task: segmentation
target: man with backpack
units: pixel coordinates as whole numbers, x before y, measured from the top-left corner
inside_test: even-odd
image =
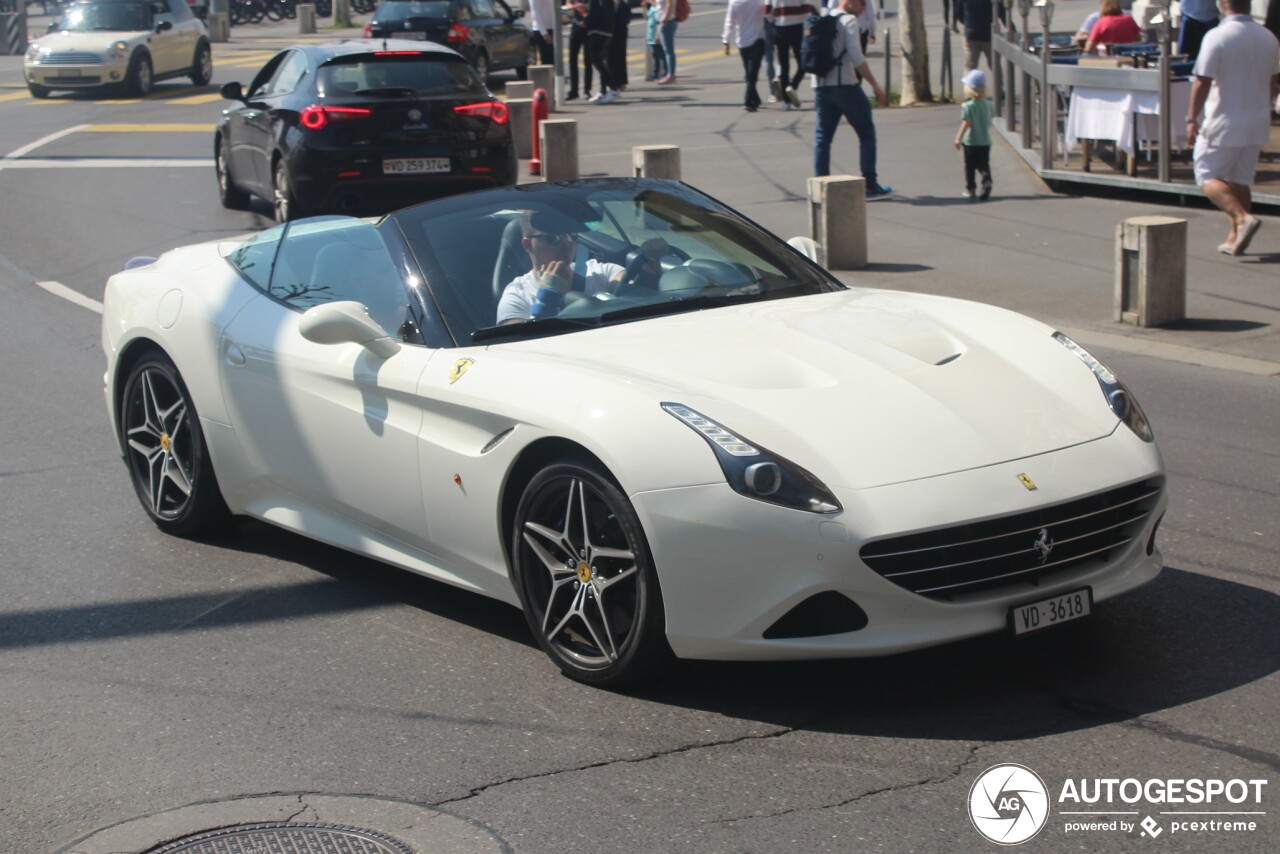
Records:
[[[811,76],[817,115],[814,154],[814,171],[817,176],[830,175],[830,148],[842,117],[847,120],[859,138],[860,168],[866,183],[866,199],[872,201],[888,197],[893,189],[879,183],[876,165],[877,155],[875,130],[870,103],[860,85],[860,80],[866,80],[871,86],[874,96],[883,107],[888,105],[888,97],[877,82],[862,52],[858,19],[865,6],[865,0],[841,0],[839,7],[829,15],[812,17],[806,24],[801,53],[801,65]]]

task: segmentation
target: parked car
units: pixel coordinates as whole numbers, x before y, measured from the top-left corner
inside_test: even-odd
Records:
[[[284,50],[268,61],[245,91],[239,82],[224,85],[222,95],[240,104],[224,112],[215,132],[214,153],[220,198],[225,207],[242,209],[253,195],[271,202],[280,222],[321,211],[379,213],[426,198],[516,182],[517,169],[507,107],[490,93],[472,66],[453,50],[429,43],[392,40],[377,44],[353,40],[333,43],[299,45]]]
[[[531,59],[531,32],[524,23],[525,11],[512,9],[504,0],[383,0],[363,29],[364,38],[395,38],[432,41],[453,48],[475,66],[482,79],[487,80],[490,74],[497,71],[514,70],[518,79],[525,80]]]
[[[213,73],[212,53],[205,27],[193,14],[185,0],[88,0],[63,7],[62,15],[46,35],[30,43],[24,58],[24,74],[31,96],[46,99],[52,90],[123,86],[134,95],[147,95],[155,81],[186,76],[197,86],[208,85]]]
[[[531,631],[558,668],[581,682],[614,685],[643,677],[668,658],[773,660],[885,655],[995,632],[1018,636],[1088,619],[1105,601],[1153,580],[1163,567],[1155,536],[1167,504],[1165,468],[1150,426],[1129,388],[1089,352],[1055,329],[1005,309],[925,294],[848,288],[811,260],[813,241],[784,242],[740,214],[682,182],[630,178],[538,183],[461,195],[402,209],[376,222],[344,216],[304,219],[249,236],[177,249],[110,277],[104,297],[105,396],[120,453],[145,514],[171,535],[208,535],[239,513],[522,607]]]

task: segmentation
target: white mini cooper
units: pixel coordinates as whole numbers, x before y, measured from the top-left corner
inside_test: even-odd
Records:
[[[204,24],[193,15],[185,0],[90,0],[69,6],[49,34],[29,44],[24,63],[24,76],[32,96],[45,99],[53,89],[78,89],[122,85],[135,96],[147,95],[156,80],[188,76],[196,86],[205,86],[212,78],[212,53]]]

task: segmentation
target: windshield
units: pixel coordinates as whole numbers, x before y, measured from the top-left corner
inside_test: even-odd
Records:
[[[146,31],[151,28],[151,7],[149,3],[141,2],[115,2],[76,5],[67,9],[58,28],[65,31],[106,31],[135,32]]]
[[[479,341],[553,334],[755,301],[801,296],[839,289],[842,285],[775,236],[682,183],[640,179],[607,179],[564,185],[533,185],[466,195],[406,209],[393,215],[423,270],[430,291],[454,339],[462,346]]]
[[[451,17],[450,12],[451,4],[450,0],[427,0],[423,2],[386,2],[378,10],[374,18],[383,23],[406,20],[412,18],[423,18],[446,19]]]

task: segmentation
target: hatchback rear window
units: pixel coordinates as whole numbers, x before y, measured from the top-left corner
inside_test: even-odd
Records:
[[[319,69],[319,87],[328,96],[371,94],[410,94],[418,96],[485,95],[486,89],[471,67],[458,57],[425,53],[389,54],[381,55],[366,54],[337,58]]]

